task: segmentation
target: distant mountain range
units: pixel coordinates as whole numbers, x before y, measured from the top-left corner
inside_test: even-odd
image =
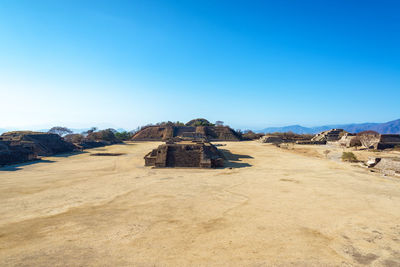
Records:
[[[311,127],[304,127],[300,125],[294,125],[282,127],[273,127],[265,128],[256,132],[262,133],[285,132],[289,132],[289,131],[300,134],[314,134],[331,129],[336,128],[344,129],[346,132],[356,133],[368,130],[372,130],[378,132],[382,134],[400,134],[400,119],[384,123],[372,123],[350,124],[328,125],[323,126]]]

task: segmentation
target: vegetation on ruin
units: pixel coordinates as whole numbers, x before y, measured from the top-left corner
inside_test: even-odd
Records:
[[[66,127],[58,126],[54,126],[56,127],[52,127],[48,132],[49,133],[57,134],[61,136],[68,135],[66,134],[71,134],[74,132]]]
[[[261,138],[261,137],[265,135],[261,133],[254,133],[253,131],[249,130],[245,131],[245,132],[241,134],[241,139],[244,140],[257,140]]]
[[[298,134],[290,131],[288,132],[281,132],[269,133],[268,135],[281,137],[281,138],[285,140],[285,139],[298,140],[310,140],[315,136],[311,134]]]
[[[121,141],[126,141],[131,139],[133,135],[133,133],[131,132],[124,131],[120,132],[117,132],[114,134],[117,139]]]
[[[196,118],[198,119],[194,119],[186,123],[186,126],[216,126],[212,123],[211,123],[207,120],[203,118]]]
[[[65,136],[64,135],[64,140],[70,143],[77,144],[83,142],[85,138],[85,136],[81,134],[69,134]]]

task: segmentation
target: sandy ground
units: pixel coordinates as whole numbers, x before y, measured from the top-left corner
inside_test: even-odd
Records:
[[[197,169],[155,169],[144,167],[143,156],[158,144],[149,142],[113,146],[90,150],[78,155],[50,157],[39,163],[14,166],[0,169],[0,266],[272,266],[350,266],[355,265],[400,266],[400,179],[379,175],[351,165],[323,158],[289,152],[270,145],[253,142],[232,142],[221,148],[230,150],[228,168],[211,170]],[[96,152],[127,153],[119,156],[89,156]]]

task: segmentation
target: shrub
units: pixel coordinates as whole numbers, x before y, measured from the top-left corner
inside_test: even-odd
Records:
[[[117,132],[114,134],[116,138],[122,141],[126,141],[131,139],[132,137],[132,133],[125,131],[121,132]]]
[[[211,123],[207,120],[202,118],[197,118],[199,119],[194,119],[186,123],[186,126],[213,126],[215,125]]]
[[[242,139],[245,140],[253,140],[260,139],[263,135],[264,137],[264,134],[254,133],[253,131],[249,130],[248,131],[244,131],[246,132],[242,134]]]
[[[68,142],[76,144],[81,143],[84,139],[85,137],[81,134],[69,134],[65,136],[64,135],[64,140]]]
[[[354,153],[350,152],[343,152],[341,157],[342,161],[349,162],[358,162],[358,160]]]
[[[93,132],[89,134],[88,133],[87,140],[92,141],[106,141],[113,142],[118,141],[114,134],[114,132],[110,129],[104,129],[106,130],[101,130],[97,132]]]
[[[73,131],[65,127],[57,126],[53,127],[47,132],[50,133],[57,134],[61,136],[68,134],[72,134],[73,132]]]
[[[299,140],[311,140],[313,136],[314,135],[308,134],[297,134],[290,131],[288,132],[280,132],[268,133],[268,135],[275,136],[282,138],[284,140],[296,141]]]

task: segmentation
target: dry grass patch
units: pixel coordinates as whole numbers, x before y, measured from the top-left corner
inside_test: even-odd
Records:
[[[349,162],[359,162],[359,161],[355,155],[354,153],[350,152],[343,152],[341,157],[342,161]]]

